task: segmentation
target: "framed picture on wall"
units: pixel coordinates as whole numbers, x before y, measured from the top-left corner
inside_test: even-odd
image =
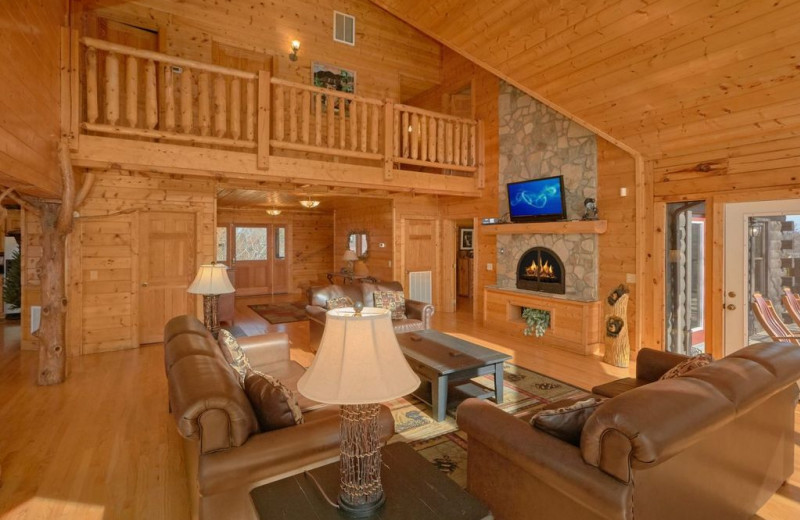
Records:
[[[461,228],[460,231],[460,250],[473,250],[473,228]]]
[[[353,94],[355,93],[356,76],[356,72],[342,68],[317,62],[312,62],[312,84],[317,87]],[[327,96],[324,96],[322,100],[323,105],[327,105]],[[349,101],[348,99],[345,106],[349,107]],[[336,106],[337,112],[339,107]]]

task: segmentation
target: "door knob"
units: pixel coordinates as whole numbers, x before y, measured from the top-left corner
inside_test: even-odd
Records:
[[[728,293],[728,297],[732,298],[736,297],[736,293],[732,291],[731,291]]]
[[[141,286],[144,287],[148,287],[148,282],[142,282]]]
[[[736,306],[733,304],[728,304],[725,308],[728,310],[732,311],[736,309]]]

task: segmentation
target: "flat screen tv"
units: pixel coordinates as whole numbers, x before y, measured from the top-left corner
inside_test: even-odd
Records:
[[[542,178],[510,183],[507,184],[510,221],[515,222],[557,221],[566,219],[566,210],[562,176],[553,176],[555,177]]]

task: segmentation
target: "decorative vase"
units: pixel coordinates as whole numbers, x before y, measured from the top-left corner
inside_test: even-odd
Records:
[[[354,264],[354,271],[355,275],[360,276],[368,276],[369,272],[365,262],[362,260],[357,260]]]

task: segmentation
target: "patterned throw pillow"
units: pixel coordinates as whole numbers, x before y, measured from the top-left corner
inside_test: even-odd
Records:
[[[530,422],[535,428],[579,447],[582,430],[586,421],[605,399],[589,398],[576,402],[569,406],[560,408],[540,411],[532,417]]]
[[[249,370],[244,382],[244,389],[252,406],[262,432],[274,430],[303,423],[304,419],[296,398],[293,392],[274,377],[255,370]]]
[[[406,319],[404,293],[401,291],[374,291],[373,295],[375,307],[391,310],[391,318],[394,320],[399,320]]]
[[[344,296],[328,299],[326,303],[326,309],[330,310],[338,308],[349,307],[353,307],[354,303],[350,297]]]
[[[248,370],[251,368],[248,360],[244,352],[233,335],[228,330],[220,329],[218,337],[218,342],[221,348],[226,349],[229,353],[231,358],[230,365],[238,374],[240,383],[244,388],[244,381]]]
[[[709,365],[713,360],[712,356],[704,353],[705,354],[699,354],[684,361],[675,366],[661,376],[658,380],[664,380],[679,377],[697,368]]]

